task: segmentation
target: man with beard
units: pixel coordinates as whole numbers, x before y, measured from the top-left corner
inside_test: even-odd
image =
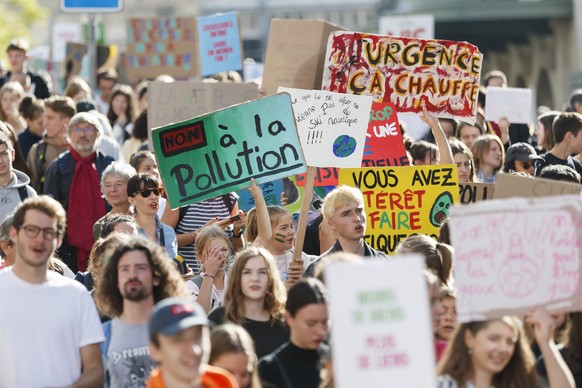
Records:
[[[96,150],[98,141],[102,131],[99,121],[96,117],[86,112],[81,112],[72,117],[68,124],[67,132],[70,142],[70,149],[62,153],[48,167],[43,192],[51,196],[61,203],[67,211],[68,218],[67,233],[58,252],[59,256],[74,272],[86,270],[90,251],[94,242],[92,232],[94,223],[106,214],[106,204],[101,194],[100,187],[100,179],[105,168],[114,160],[110,157],[106,156]]]
[[[127,236],[123,238],[121,244],[116,248],[98,280],[94,296],[101,313],[114,319],[103,324],[105,340],[101,347],[105,373],[105,382],[112,387],[144,387],[149,374],[155,366],[155,362],[151,360],[148,346],[149,342],[148,323],[154,304],[168,297],[188,297],[190,293],[185,289],[183,281],[162,248],[142,237]]]
[[[0,385],[4,387],[101,387],[103,382],[103,369],[100,357],[99,344],[104,338],[97,311],[89,293],[80,283],[49,270],[48,264],[56,248],[61,242],[66,223],[65,211],[57,201],[46,196],[40,196],[27,199],[16,208],[13,224],[9,233],[17,254],[13,266],[0,271],[0,348]]]

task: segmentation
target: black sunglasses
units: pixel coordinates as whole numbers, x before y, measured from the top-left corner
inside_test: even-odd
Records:
[[[159,196],[161,193],[161,189],[159,188],[152,188],[150,189],[146,189],[142,191],[139,191],[135,192],[133,196],[135,197],[138,193],[144,198],[148,198],[151,194],[153,192],[155,196]]]

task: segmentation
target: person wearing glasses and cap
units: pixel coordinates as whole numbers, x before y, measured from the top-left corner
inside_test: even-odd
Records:
[[[100,181],[103,172],[107,166],[113,162],[112,158],[104,155],[95,149],[102,132],[100,124],[96,117],[86,112],[75,114],[68,123],[67,134],[70,144],[69,150],[62,153],[48,166],[43,192],[57,200],[67,211],[68,220],[67,233],[64,237],[62,245],[58,252],[59,256],[74,272],[86,270],[89,254],[93,244],[92,230],[94,223],[106,214],[106,203],[101,194]]]
[[[163,388],[167,387],[176,388],[188,387],[205,388],[234,388],[238,386],[233,376],[226,370],[208,365],[210,350],[209,322],[203,308],[197,303],[178,298],[168,298],[155,305],[149,322],[150,344],[150,357],[160,365],[151,372],[147,385],[148,388]]]
[[[507,173],[514,171],[514,172],[525,173],[533,177],[535,173],[535,161],[544,159],[542,157],[538,156],[533,146],[527,143],[520,142],[511,145],[506,152],[505,161],[503,171]]]

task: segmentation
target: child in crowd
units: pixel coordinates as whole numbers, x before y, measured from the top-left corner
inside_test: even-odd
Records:
[[[232,374],[238,382],[239,388],[261,388],[261,383],[259,379],[257,368],[257,357],[255,353],[253,341],[249,334],[240,326],[228,323],[214,328],[211,333],[211,351],[209,361],[209,365],[217,366],[226,370]]]
[[[444,312],[441,318],[436,334],[436,351],[437,361],[440,359],[454,331],[458,325],[456,309],[456,293],[455,289],[448,287],[442,287],[440,295],[440,301],[444,309]]]
[[[223,369],[207,365],[210,352],[209,328],[209,322],[203,309],[195,302],[187,302],[178,298],[168,298],[159,302],[155,305],[149,322],[150,344],[150,354],[152,359],[160,364],[151,373],[147,384],[147,388],[173,388],[190,387],[213,388],[234,388],[238,386],[232,375]]]
[[[453,163],[457,165],[458,181],[460,183],[472,183],[474,179],[474,173],[475,169],[474,166],[473,155],[469,148],[464,143],[457,139],[451,138],[449,141],[450,146],[453,157]]]

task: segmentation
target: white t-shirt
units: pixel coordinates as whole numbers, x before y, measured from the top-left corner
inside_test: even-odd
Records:
[[[276,263],[279,270],[280,276],[282,281],[284,282],[288,279],[289,267],[292,260],[293,254],[293,250],[291,249],[280,255],[275,255]],[[304,264],[304,271],[318,256],[309,255],[304,252],[302,252],[301,256],[303,260]]]
[[[228,284],[228,278],[225,272],[224,279],[224,286],[222,290],[218,290],[214,284],[212,286],[210,310],[223,305],[224,297]],[[193,280],[194,279],[189,279],[185,284],[187,289],[191,292],[194,300],[197,300],[200,290],[199,288]],[[201,272],[199,276],[203,277],[205,272]]]
[[[74,383],[81,375],[80,347],[102,342],[104,338],[103,332],[94,302],[85,287],[80,283],[53,272],[49,271],[47,282],[42,284],[30,284],[17,277],[10,267],[0,271],[0,387],[26,387],[67,386]]]

